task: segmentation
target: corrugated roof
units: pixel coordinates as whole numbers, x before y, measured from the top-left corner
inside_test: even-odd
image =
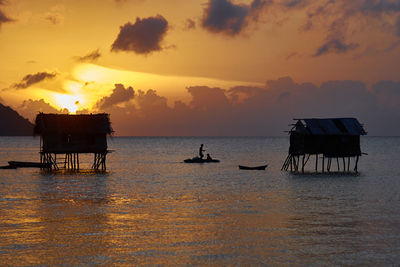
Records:
[[[362,126],[356,118],[331,118],[323,119],[313,118],[311,119],[302,119],[305,123],[306,128],[308,129],[311,134],[316,135],[366,135],[366,133]]]
[[[326,134],[320,126],[317,120],[313,119],[304,119],[307,129],[312,133],[310,134],[321,135]]]
[[[359,123],[357,119],[353,118],[342,118],[341,121],[344,125],[349,133],[349,134],[354,135],[365,135],[367,134],[360,123]]]

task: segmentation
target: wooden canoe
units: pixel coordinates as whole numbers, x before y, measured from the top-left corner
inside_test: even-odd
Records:
[[[264,165],[260,166],[252,167],[247,166],[239,165],[239,169],[244,170],[265,170],[268,165]]]
[[[47,169],[51,168],[51,164],[49,163],[30,162],[29,162],[11,161],[8,162],[11,167],[18,168],[47,168]]]

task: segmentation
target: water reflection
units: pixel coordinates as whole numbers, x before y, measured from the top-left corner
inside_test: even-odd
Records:
[[[281,161],[288,151],[279,149],[288,143],[285,139],[233,139],[227,138],[200,140],[221,153],[219,165],[206,166],[188,165],[181,163],[183,151],[190,151],[194,138],[158,139],[114,139],[118,147],[109,159],[110,172],[104,173],[81,172],[77,173],[44,173],[30,169],[5,170],[1,171],[0,188],[0,261],[2,265],[157,265],[268,265],[377,265],[394,264],[400,261],[398,247],[400,217],[397,212],[400,198],[398,189],[400,180],[389,171],[384,174],[364,167],[365,173],[356,176],[330,175],[293,175],[280,171]],[[271,168],[264,172],[240,172],[236,167],[240,160],[251,162],[255,159],[248,154],[251,149],[258,158],[270,158]],[[266,142],[274,149],[263,149],[261,141]],[[37,157],[36,149],[31,157]]]
[[[46,264],[54,264],[77,263],[90,264],[103,263],[108,256],[107,247],[107,239],[102,238],[106,231],[105,220],[106,222],[105,206],[109,202],[107,192],[106,177],[102,175],[80,173],[78,174],[51,174],[41,176],[39,192],[40,204],[38,208],[38,215],[43,226],[41,233],[46,248],[51,256],[46,258]]]

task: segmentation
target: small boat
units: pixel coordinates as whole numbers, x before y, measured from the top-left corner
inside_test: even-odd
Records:
[[[239,169],[244,170],[265,170],[268,165],[257,166],[255,167],[251,167],[239,165]]]
[[[49,163],[30,162],[29,162],[11,161],[8,162],[11,168],[47,168],[47,169],[51,168],[51,164]]]
[[[16,167],[14,166],[9,165],[5,166],[0,166],[0,169],[16,169]]]
[[[214,159],[202,159],[198,157],[195,157],[190,159],[186,159],[185,158],[184,163],[218,163],[221,161]]]

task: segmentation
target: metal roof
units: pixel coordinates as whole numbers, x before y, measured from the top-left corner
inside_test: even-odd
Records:
[[[361,125],[356,118],[328,118],[324,119],[313,118],[309,119],[297,119],[304,121],[306,127],[312,135],[365,135],[367,134]]]

